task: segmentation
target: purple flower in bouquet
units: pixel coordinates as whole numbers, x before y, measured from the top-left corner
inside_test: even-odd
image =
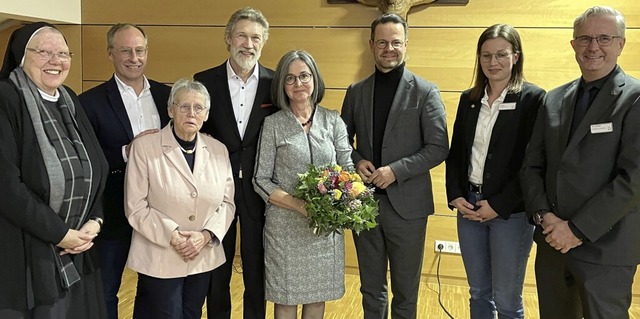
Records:
[[[332,165],[321,168],[310,164],[308,172],[299,175],[300,180],[292,195],[305,201],[305,207],[308,213],[309,225],[317,235],[327,235],[335,232],[339,233],[344,229],[350,229],[357,234],[364,230],[369,230],[377,226],[376,217],[378,213],[378,203],[373,196],[373,188],[364,184],[360,176],[352,170],[344,170],[338,165]]]

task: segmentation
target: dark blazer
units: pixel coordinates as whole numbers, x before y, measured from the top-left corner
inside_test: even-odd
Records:
[[[103,206],[105,218],[100,237],[107,239],[116,239],[131,238],[131,228],[124,214],[124,176],[126,164],[122,156],[122,146],[130,143],[134,138],[132,128],[114,76],[110,80],[81,94],[79,98],[100,143],[108,163],[110,172],[107,182],[105,194],[103,198]],[[160,117],[161,127],[165,126],[169,120],[167,108],[167,103],[171,88],[164,84],[149,79],[151,93]]]
[[[560,218],[571,221],[586,236],[582,245],[570,250],[568,254],[580,260],[597,264],[631,266],[640,263],[640,230],[640,91],[640,81],[626,75],[618,65],[595,97],[581,124],[576,128],[573,138],[568,140],[580,78],[551,91],[547,94],[541,107],[525,157],[522,172],[522,182],[527,213],[531,214],[542,209],[551,211]],[[534,237],[539,244],[546,244],[538,226]],[[607,132],[598,129],[597,124],[611,124],[611,130]]]
[[[430,170],[444,161],[448,154],[448,140],[445,109],[437,87],[433,83],[426,81],[405,68],[397,89],[388,117],[383,139],[382,152],[382,165],[389,165],[396,176],[396,181],[386,188],[387,195],[395,210],[405,219],[413,219],[422,218],[434,213],[434,206]],[[346,124],[351,145],[355,146],[352,155],[354,166],[362,159],[373,161],[373,94],[375,73],[363,80],[349,86],[343,103],[341,115]],[[354,145],[354,137],[357,138],[357,145]]]
[[[211,135],[224,144],[228,150],[236,185],[242,185],[243,191],[236,191],[236,205],[240,205],[238,196],[245,196],[244,201],[250,203],[249,207],[259,206],[264,208],[264,201],[253,189],[252,180],[254,170],[257,146],[260,130],[265,117],[277,111],[277,107],[271,104],[270,89],[275,72],[259,64],[259,81],[254,103],[249,120],[242,140],[238,131],[228,84],[226,61],[224,63],[216,67],[195,74],[193,79],[203,83],[207,88],[211,96],[211,107],[209,119],[203,125],[201,131]],[[256,220],[262,220],[264,215],[264,209],[248,209],[250,217]],[[239,170],[242,169],[243,178],[239,178]]]
[[[484,197],[495,211],[504,219],[508,219],[511,214],[525,211],[520,184],[519,173],[524,156],[525,149],[531,135],[537,113],[545,94],[544,90],[529,83],[525,83],[520,93],[508,93],[502,103],[517,103],[514,110],[501,110],[493,128],[486,157],[482,184]],[[449,156],[446,162],[446,187],[448,203],[459,197],[465,197],[469,191],[468,182],[469,168],[477,123],[481,107],[481,100],[470,100],[471,90],[467,90],[461,95],[454,124],[452,140]]]
[[[0,240],[3,244],[3,253],[5,257],[0,259],[0,273],[3,279],[0,285],[0,309],[9,309],[24,310],[33,306],[34,298],[37,305],[49,304],[64,294],[60,285],[60,279],[55,272],[56,267],[49,244],[57,244],[63,239],[69,228],[60,217],[48,206],[50,187],[45,166],[31,118],[22,97],[13,84],[6,80],[0,82],[0,173]],[[74,92],[66,87],[76,107],[75,118],[78,130],[92,163],[93,179],[89,201],[90,209],[87,217],[102,217],[101,207],[97,204],[104,189],[107,172],[107,165],[97,140]],[[81,267],[80,272],[85,274],[92,273],[97,263],[95,249],[73,256],[77,267]],[[28,286],[34,289],[27,291]]]

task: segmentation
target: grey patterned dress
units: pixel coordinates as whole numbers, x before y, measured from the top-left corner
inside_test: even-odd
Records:
[[[309,227],[306,217],[299,213],[267,203],[264,233],[265,265],[265,287],[266,299],[278,304],[291,305],[313,303],[341,298],[344,293],[344,240],[342,235],[316,236]],[[350,156],[351,148],[348,142],[346,127],[338,113],[317,105],[309,133],[306,133],[290,110],[281,110],[265,119],[260,139],[254,181],[255,189],[266,201],[274,190],[280,188],[291,195],[298,181],[298,173],[304,173],[311,163],[320,166],[336,163],[346,168],[353,166]]]

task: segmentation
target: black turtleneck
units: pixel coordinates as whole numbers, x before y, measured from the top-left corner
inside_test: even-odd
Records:
[[[406,64],[404,62],[385,74],[376,67],[375,75],[373,101],[373,165],[377,168],[382,167],[381,154],[384,133],[390,109]],[[376,187],[376,193],[386,193],[386,191]]]
[[[175,130],[172,130],[174,136],[176,140],[182,149],[181,150],[189,166],[191,171],[193,172],[194,167],[195,151],[195,145],[197,140],[197,136],[196,134],[196,138],[193,139],[193,141],[185,141],[181,139],[176,135]],[[193,152],[189,154],[182,150],[190,151],[193,150]]]

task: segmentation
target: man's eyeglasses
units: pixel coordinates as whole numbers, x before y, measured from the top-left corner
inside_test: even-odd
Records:
[[[121,56],[126,57],[130,57],[133,53],[137,57],[142,57],[146,55],[147,49],[146,47],[138,47],[134,48],[126,47],[120,47],[122,48],[115,49]]]
[[[379,40],[375,42],[375,44],[378,49],[383,49],[387,48],[389,44],[395,49],[398,49],[402,47],[404,43],[403,41],[398,40],[394,40],[390,42],[385,40]]]
[[[596,41],[599,46],[609,46],[613,43],[613,39],[616,38],[622,38],[621,36],[603,35],[601,35],[594,37],[584,35],[582,36],[574,37],[574,43],[578,46],[582,47],[586,47],[590,45],[593,40],[597,40]]]
[[[173,104],[176,105],[181,113],[189,113],[192,109],[195,114],[199,115],[204,112],[207,108],[201,105],[197,104],[192,105],[184,104],[178,104],[174,102]]]
[[[506,51],[499,51],[495,53],[484,52],[479,55],[481,62],[485,63],[489,63],[494,55],[496,59],[496,60],[500,62],[502,62],[506,60],[513,53]]]
[[[300,75],[296,76],[292,74],[287,74],[284,79],[285,84],[289,85],[293,85],[298,79],[301,83],[309,83],[312,79],[312,74],[308,73],[301,73]]]
[[[73,53],[69,52],[54,52],[46,50],[41,50],[33,48],[26,48],[26,50],[33,52],[37,54],[41,60],[46,61],[47,61],[51,60],[53,56],[55,56],[62,62],[68,62],[73,57]]]

